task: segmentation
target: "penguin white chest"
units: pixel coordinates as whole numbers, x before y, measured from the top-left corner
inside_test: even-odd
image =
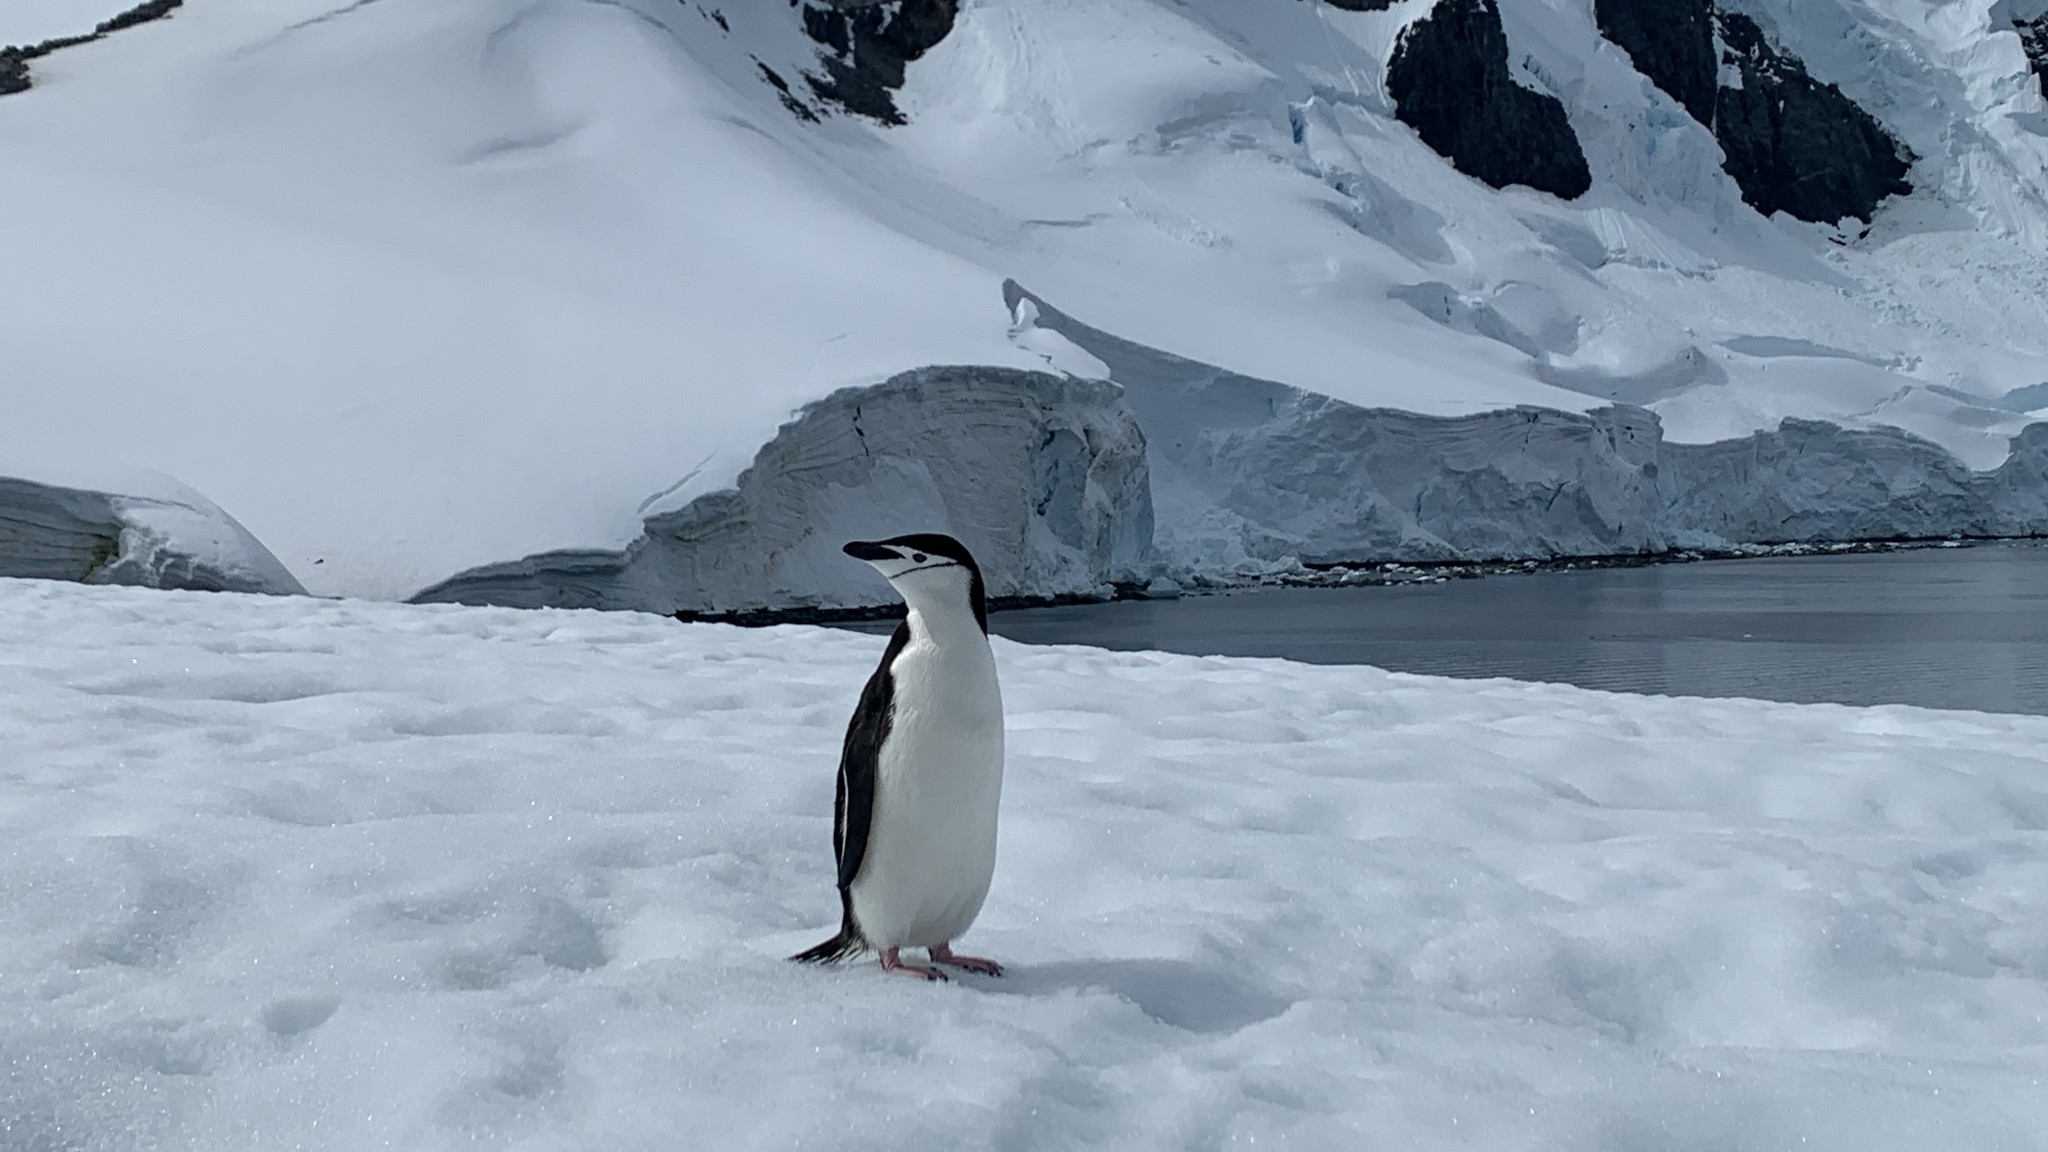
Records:
[[[973,635],[930,635],[914,625],[912,639],[892,664],[893,706],[891,725],[876,764],[874,803],[865,858],[851,888],[854,915],[864,936],[876,947],[927,947],[949,943],[965,932],[982,907],[993,876],[1004,753],[1002,706],[993,658],[985,638],[970,620]]]

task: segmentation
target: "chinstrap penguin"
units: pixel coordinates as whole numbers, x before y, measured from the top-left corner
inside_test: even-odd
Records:
[[[834,831],[843,922],[837,935],[791,959],[828,964],[873,947],[886,970],[933,980],[945,979],[938,967],[906,963],[899,954],[904,947],[925,947],[933,962],[997,976],[1003,971],[995,961],[953,953],[950,945],[974,923],[993,877],[1004,754],[1003,712],[995,666],[987,638],[984,588],[979,568],[965,547],[948,535],[912,534],[877,542],[846,543],[844,553],[872,564],[903,597],[908,610],[860,697],[846,733],[838,775]]]

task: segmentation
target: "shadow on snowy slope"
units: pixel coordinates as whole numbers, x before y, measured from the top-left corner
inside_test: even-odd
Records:
[[[1134,1005],[1147,1016],[1169,1026],[1195,1033],[1223,1033],[1236,1031],[1283,1014],[1293,1002],[1234,975],[1187,962],[1162,959],[1109,959],[1047,963],[1009,969],[1001,980],[976,981],[977,987],[995,993],[1039,997],[1069,992],[1105,991]]]

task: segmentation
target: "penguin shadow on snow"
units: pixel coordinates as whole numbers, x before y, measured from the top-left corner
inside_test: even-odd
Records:
[[[1043,997],[1067,993],[1106,992],[1132,1004],[1147,1016],[1170,1027],[1193,1033],[1231,1033],[1278,1016],[1292,1006],[1292,1001],[1237,976],[1184,961],[1164,959],[1100,959],[1008,966],[1001,978],[954,976],[978,990],[997,994]]]

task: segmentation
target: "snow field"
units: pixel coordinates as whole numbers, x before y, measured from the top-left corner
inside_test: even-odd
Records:
[[[1010,963],[1011,976],[932,987],[884,976],[871,962],[820,972],[779,959],[831,931],[830,811],[838,738],[882,638],[794,626],[753,632],[636,615],[420,607],[0,582],[0,1148],[96,1150],[796,1147],[1694,1149],[2034,1149],[2047,1131],[2048,718],[1667,699],[1289,664],[998,644],[1012,748],[997,886],[967,946]]]

